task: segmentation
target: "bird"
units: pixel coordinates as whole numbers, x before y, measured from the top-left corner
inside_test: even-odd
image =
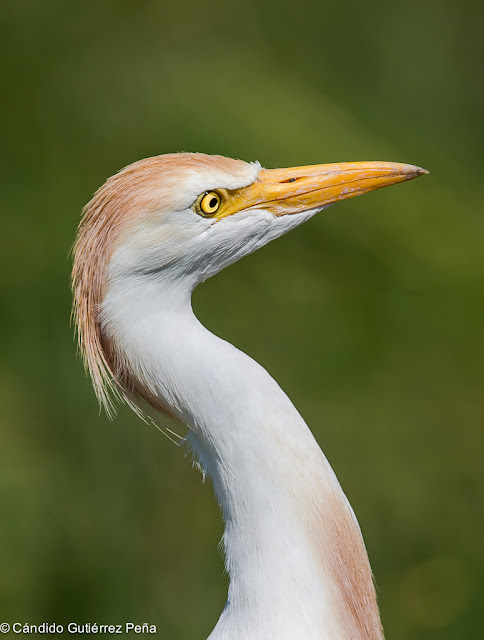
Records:
[[[83,360],[100,403],[112,418],[117,401],[126,401],[140,417],[170,415],[189,429],[182,441],[212,483],[224,520],[223,546],[229,579],[228,600],[208,640],[383,640],[383,633],[371,569],[358,521],[330,465],[306,423],[281,387],[260,364],[203,326],[192,310],[191,297],[196,286],[236,261],[295,228],[334,203],[429,173],[418,166],[391,162],[347,162],[272,169],[263,168],[259,163],[200,153],[170,153],[136,161],[109,178],[85,206],[74,243],[72,279],[73,316]]]

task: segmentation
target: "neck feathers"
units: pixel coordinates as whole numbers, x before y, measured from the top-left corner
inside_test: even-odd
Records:
[[[103,306],[105,329],[145,390],[191,428],[189,439],[205,470],[211,477],[224,514],[227,567],[231,578],[228,603],[210,640],[234,637],[256,640],[305,638],[312,640],[379,640],[383,638],[369,562],[357,521],[331,468],[305,423],[283,391],[262,367],[231,345],[208,332],[195,318],[188,302],[157,300],[154,294],[121,307],[115,296],[127,294],[124,288],[110,291]],[[249,620],[253,630],[246,636],[241,631]],[[123,317],[116,317],[122,307]]]
[[[339,622],[344,633],[343,637],[349,640],[383,640],[383,634],[370,565],[366,550],[356,518],[339,485],[320,497],[320,502],[308,518],[308,524],[311,537],[315,545],[316,553],[329,579],[333,583],[334,601],[334,608],[339,618]]]

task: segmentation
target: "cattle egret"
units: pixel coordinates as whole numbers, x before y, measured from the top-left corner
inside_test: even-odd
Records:
[[[227,602],[209,640],[382,640],[383,636],[369,561],[358,523],[333,471],[309,429],[285,393],[258,363],[202,326],[191,309],[191,294],[197,285],[230,264],[293,229],[333,203],[428,173],[424,169],[406,164],[378,162],[327,164],[281,169],[264,169],[257,163],[195,153],[179,153],[148,158],[132,164],[107,180],[84,209],[75,245],[73,274],[74,312],[80,347],[97,395],[110,416],[113,412],[113,396],[126,400],[142,416],[147,406],[172,415],[190,428],[185,441],[194,452],[204,472],[210,476],[226,522],[223,540],[230,581]]]

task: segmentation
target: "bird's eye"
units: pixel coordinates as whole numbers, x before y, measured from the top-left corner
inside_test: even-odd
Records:
[[[222,203],[222,197],[220,193],[216,191],[208,191],[201,195],[195,204],[196,210],[199,214],[203,216],[210,217],[214,215],[219,209]]]

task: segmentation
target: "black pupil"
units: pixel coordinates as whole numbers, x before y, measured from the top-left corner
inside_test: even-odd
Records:
[[[214,208],[217,206],[218,202],[217,198],[214,197],[210,200],[209,207],[213,209]]]

